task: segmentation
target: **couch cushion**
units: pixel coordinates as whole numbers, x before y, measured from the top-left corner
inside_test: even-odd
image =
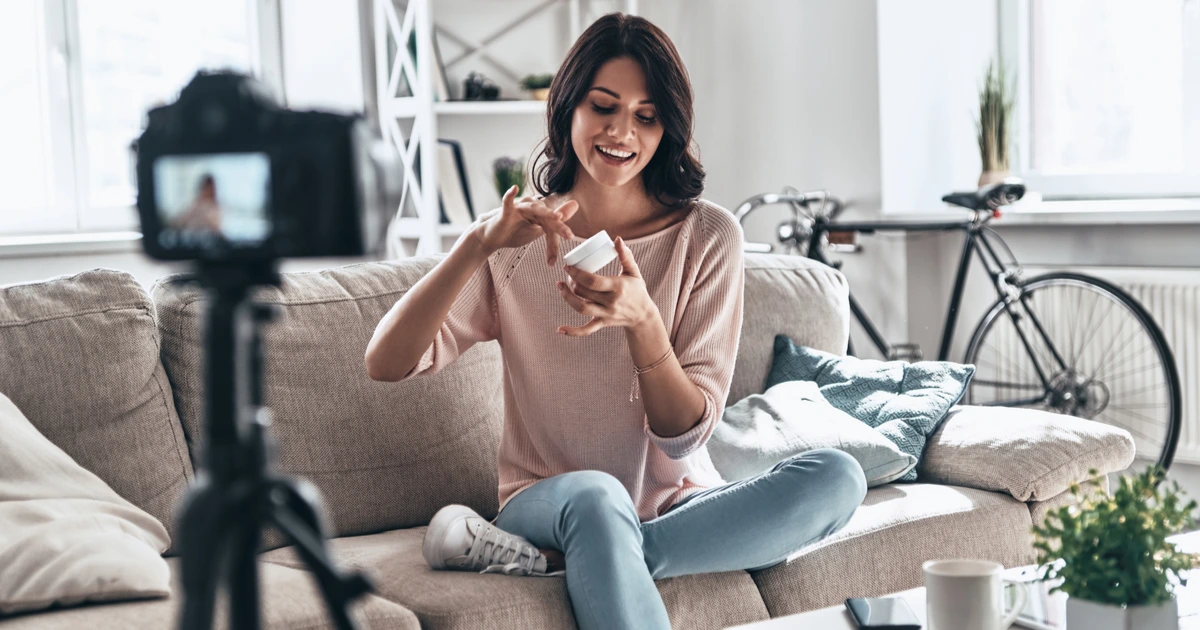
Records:
[[[335,539],[331,543],[334,556],[341,565],[365,570],[372,579],[379,595],[401,604],[415,613],[425,629],[493,628],[536,629],[558,629],[575,627],[564,578],[536,578],[453,571],[434,571],[428,568],[421,554],[421,544],[426,527],[420,527],[367,536]],[[720,628],[767,619],[766,609],[748,573],[739,571],[664,579],[656,583],[666,605],[673,629]],[[292,566],[300,566],[292,547],[262,554],[262,560]]]
[[[0,388],[42,434],[82,466],[97,475],[118,494],[162,522],[175,539],[175,511],[192,475],[192,467],[159,352],[159,339],[148,294],[130,274],[110,270],[94,270],[66,277],[0,288]]]
[[[797,256],[747,253],[745,259],[744,316],[732,385],[726,404],[730,405],[754,393],[762,393],[765,389],[764,384],[772,363],[775,335],[783,334],[803,345],[839,355],[845,354],[849,332],[848,283],[840,272],[823,264]]]
[[[283,274],[282,286],[258,290],[257,301],[277,305],[280,317],[263,327],[265,401],[273,410],[272,437],[278,442],[274,470],[304,477],[318,486],[337,535],[367,533],[427,523],[434,513],[447,503],[463,503],[490,517],[498,511],[496,455],[503,418],[501,362],[496,342],[477,345],[441,374],[405,383],[373,382],[365,372],[364,353],[375,328],[391,306],[439,260],[435,257],[396,262],[359,264],[321,271]],[[163,342],[163,358],[193,455],[203,437],[204,393],[201,330],[205,310],[202,291],[176,275],[161,279],[153,288]]]
[[[1071,484],[1091,478],[1089,471],[1094,469],[1100,475],[1123,470],[1133,463],[1136,449],[1133,437],[1126,429],[1067,415],[1032,409],[1014,409],[1001,407],[959,406],[952,410],[935,434],[931,436],[919,467],[921,478],[932,483],[946,483],[1006,493],[1021,501],[1046,501],[1066,491]]]
[[[0,627],[4,630],[160,630],[177,627],[182,595],[179,583],[180,567],[177,557],[169,561],[172,574],[172,595],[167,599],[98,605],[5,617],[0,616]],[[307,572],[274,564],[260,563],[259,572],[261,595],[261,627],[267,630],[284,630],[293,629],[316,630],[334,627],[312,575]],[[421,627],[413,613],[376,595],[368,595],[354,602],[352,613],[364,626],[373,630],[392,629],[415,630]],[[214,629],[229,628],[227,613],[223,607],[218,607],[219,612],[214,619]]]
[[[879,596],[922,585],[922,562],[932,559],[976,558],[997,561],[1009,567],[1033,562],[1031,519],[1028,507],[1006,495],[958,487],[923,484],[895,484],[872,489],[847,526],[829,538],[796,552],[788,561],[753,574],[772,618],[840,604],[845,598]]]

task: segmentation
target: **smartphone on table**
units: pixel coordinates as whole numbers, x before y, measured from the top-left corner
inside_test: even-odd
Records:
[[[907,602],[897,597],[883,597],[879,598],[848,598],[845,603],[858,628],[865,630],[921,630],[921,624]]]

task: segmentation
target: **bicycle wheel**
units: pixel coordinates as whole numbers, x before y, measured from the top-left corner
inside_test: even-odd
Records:
[[[964,400],[965,404],[1028,407],[1095,420],[1128,430],[1135,440],[1139,465],[1153,461],[1166,470],[1173,460],[1180,429],[1182,403],[1179,379],[1174,357],[1160,329],[1142,305],[1123,290],[1103,280],[1080,274],[1063,272],[1042,275],[1018,284],[1016,297],[997,301],[975,329],[964,360],[977,368]]]

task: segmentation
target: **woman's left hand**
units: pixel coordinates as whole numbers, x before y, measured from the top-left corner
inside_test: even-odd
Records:
[[[636,328],[653,321],[658,315],[657,307],[649,296],[644,280],[631,252],[622,239],[618,238],[614,243],[622,269],[621,275],[613,277],[596,275],[570,266],[565,268],[573,283],[557,282],[559,293],[572,309],[593,319],[579,327],[562,326],[557,329],[559,333],[577,337],[588,336],[604,327],[619,326],[626,328]]]

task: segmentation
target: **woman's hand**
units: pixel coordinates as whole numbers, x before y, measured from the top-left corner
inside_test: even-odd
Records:
[[[649,296],[644,280],[631,252],[622,239],[618,238],[614,243],[623,270],[621,275],[613,277],[595,275],[570,266],[565,268],[572,281],[570,285],[565,282],[558,282],[557,286],[561,296],[575,311],[593,318],[587,324],[577,327],[562,326],[557,329],[559,333],[577,337],[588,336],[605,327],[618,326],[634,330],[659,318],[657,307]]]
[[[577,201],[568,201],[552,209],[542,199],[528,198],[516,199],[517,186],[513,186],[504,194],[502,207],[482,215],[479,224],[472,232],[488,255],[500,249],[522,246],[545,234],[546,238],[547,263],[553,266],[558,256],[559,245],[558,237],[570,239],[574,236],[565,223],[578,209]]]

